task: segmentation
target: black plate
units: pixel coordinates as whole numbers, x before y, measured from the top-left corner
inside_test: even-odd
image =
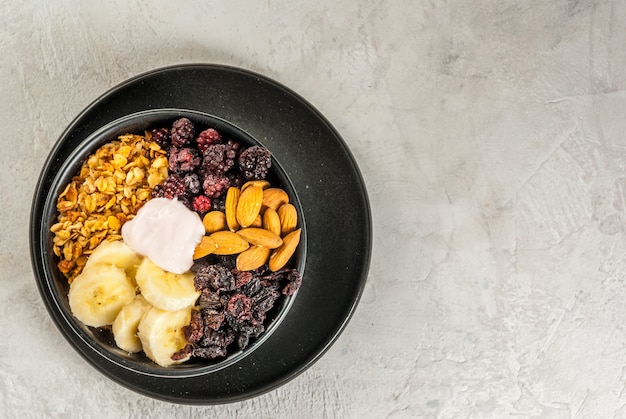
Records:
[[[258,395],[282,385],[305,370],[325,352],[341,333],[355,309],[366,281],[371,252],[371,215],[365,187],[358,168],[347,146],[333,127],[318,111],[297,94],[272,80],[246,70],[216,65],[186,65],[159,69],[136,77],[114,88],[99,98],[80,114],[62,134],[45,164],[35,191],[31,216],[31,257],[40,293],[55,323],[66,338],[88,362],[109,378],[139,393],[166,401],[189,404],[214,404],[238,401]],[[47,283],[44,264],[52,249],[44,248],[41,233],[50,227],[43,211],[56,173],[78,145],[101,127],[128,114],[155,108],[174,108],[195,110],[219,117],[242,129],[268,147],[281,164],[299,196],[307,224],[307,261],[302,287],[280,326],[250,355],[222,369],[191,377],[156,377],[138,373],[110,361],[85,344],[68,322]]]

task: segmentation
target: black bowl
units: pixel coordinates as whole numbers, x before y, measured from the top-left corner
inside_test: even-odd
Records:
[[[155,70],[132,79],[116,87],[99,98],[82,112],[63,133],[44,164],[33,198],[30,232],[32,265],[42,299],[56,325],[67,340],[91,365],[112,380],[142,394],[171,402],[191,404],[215,404],[243,400],[271,390],[297,376],[323,355],[342,332],[355,309],[365,284],[371,252],[371,215],[365,187],[356,163],[341,137],[319,112],[294,92],[267,78],[241,69],[214,65],[184,65]],[[55,218],[55,204],[60,188],[78,168],[84,157],[102,143],[122,133],[139,131],[186,114],[194,122],[213,126],[248,144],[260,143],[270,150],[274,158],[273,182],[280,184],[293,197],[301,219],[306,221],[296,267],[304,272],[302,285],[296,296],[285,299],[276,309],[267,331],[246,350],[231,354],[227,359],[215,362],[194,362],[166,368],[159,367],[140,355],[130,356],[116,349],[110,334],[83,326],[72,317],[68,307],[66,282],[56,267],[49,229]]]
[[[150,360],[142,353],[129,354],[117,347],[109,329],[87,327],[72,316],[68,300],[69,285],[67,280],[55,265],[59,261],[49,252],[48,257],[43,260],[43,268],[48,291],[63,315],[67,324],[85,345],[107,361],[140,374],[156,377],[186,377],[206,374],[231,365],[251,353],[268,338],[285,316],[297,293],[290,296],[279,299],[277,304],[268,315],[265,330],[260,337],[251,341],[250,345],[243,350],[234,351],[226,357],[211,361],[195,360],[162,368]],[[208,128],[213,128],[222,134],[224,138],[236,140],[244,146],[263,145],[244,131],[225,121],[220,118],[196,111],[177,109],[154,109],[131,114],[111,122],[95,132],[79,144],[62,164],[53,179],[48,194],[44,200],[42,227],[39,232],[39,239],[44,249],[52,249],[53,243],[49,227],[57,221],[56,200],[65,187],[80,170],[81,166],[96,149],[124,134],[142,134],[147,130],[155,128],[170,127],[175,120],[185,117],[193,122],[198,133]],[[290,197],[290,201],[296,208],[302,230],[300,243],[295,258],[295,266],[303,275],[306,250],[306,228],[302,209],[294,188],[284,170],[273,156],[272,165],[267,178],[271,185],[284,189]],[[48,226],[48,231],[43,227]]]

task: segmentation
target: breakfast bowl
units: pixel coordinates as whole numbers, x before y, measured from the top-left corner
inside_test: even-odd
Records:
[[[43,301],[55,324],[74,349],[91,365],[113,381],[144,395],[176,403],[195,404],[215,404],[243,400],[273,389],[297,376],[323,355],[341,333],[354,311],[366,280],[371,250],[371,218],[365,186],[353,157],[338,133],[318,111],[294,92],[263,76],[236,68],[211,65],[184,65],[160,69],[138,76],[110,90],[87,107],[65,130],[53,148],[42,170],[33,199],[31,218],[31,257],[36,280]],[[164,366],[157,364],[142,352],[131,353],[118,347],[110,328],[86,326],[73,315],[69,300],[70,282],[59,267],[58,248],[55,255],[53,227],[58,217],[57,201],[86,160],[100,147],[126,134],[141,135],[157,128],[168,127],[181,118],[191,121],[199,132],[210,127],[245,147],[263,147],[271,152],[271,166],[267,174],[267,184],[285,191],[297,214],[300,242],[288,265],[300,275],[299,288],[281,296],[267,313],[261,333],[254,336],[242,348],[232,344],[225,355],[212,359],[192,358],[185,362]]]

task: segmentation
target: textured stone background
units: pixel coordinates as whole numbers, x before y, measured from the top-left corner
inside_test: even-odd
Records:
[[[139,417],[385,418],[432,417],[599,418],[626,417],[626,299],[625,280],[626,167],[626,3],[618,1],[558,0],[399,1],[301,2],[275,1],[41,1],[0,2],[0,114],[1,128],[0,181],[2,239],[0,243],[0,410],[3,417]],[[91,101],[125,79],[160,66],[193,62],[225,63],[263,73],[298,91],[328,117],[350,146],[367,182],[374,219],[373,257],[368,283],[359,307],[342,337],[320,361],[292,382],[268,394],[242,403],[212,407],[177,406],[140,396],[104,378],[71,349],[49,319],[35,285],[28,254],[28,219],[33,188],[45,157],[66,125]]]

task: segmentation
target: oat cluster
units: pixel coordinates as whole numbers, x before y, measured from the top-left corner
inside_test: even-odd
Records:
[[[60,260],[57,266],[70,282],[81,272],[87,260],[87,256],[104,240],[121,240],[121,226],[133,217],[145,202],[150,199],[153,188],[164,181],[168,175],[168,161],[166,153],[158,144],[151,139],[151,133],[146,132],[144,136],[127,134],[102,146],[84,162],[79,172],[61,193],[57,201],[58,221],[50,228],[53,235],[53,251]]]

